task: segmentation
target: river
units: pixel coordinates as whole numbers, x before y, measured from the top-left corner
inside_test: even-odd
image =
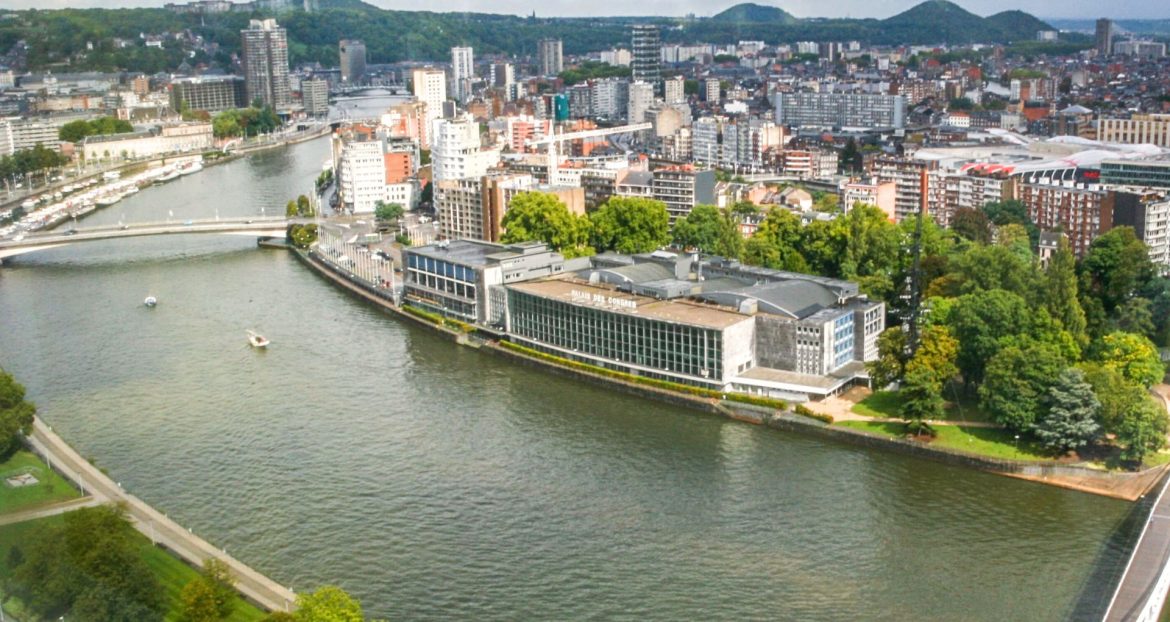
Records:
[[[1132,506],[1118,501],[753,426],[609,392],[499,360],[411,327],[342,293],[281,251],[257,249],[251,239],[194,235],[96,242],[19,257],[0,268],[0,363],[23,382],[46,422],[132,492],[247,563],[300,592],[335,582],[361,598],[367,613],[396,620],[523,619],[1059,620],[1066,617],[1092,570],[1117,563],[1118,551],[1101,550]],[[327,139],[239,159],[140,193],[87,219],[81,226],[157,220],[280,213],[288,198],[307,189],[329,152]],[[254,327],[273,341],[267,353],[248,349],[243,332]],[[161,301],[152,311],[140,304],[148,293]]]

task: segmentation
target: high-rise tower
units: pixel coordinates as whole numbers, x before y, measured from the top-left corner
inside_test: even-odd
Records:
[[[277,109],[287,108],[291,101],[290,93],[287,36],[285,29],[278,26],[275,19],[250,20],[249,28],[241,31],[241,38],[243,57],[242,64],[244,73],[248,103],[258,100]]]
[[[661,93],[661,47],[658,26],[645,24],[635,24],[632,30],[632,82],[644,82],[654,85],[655,93]]]

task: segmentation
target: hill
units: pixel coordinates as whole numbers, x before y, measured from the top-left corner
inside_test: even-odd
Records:
[[[1002,34],[997,26],[984,18],[969,12],[956,4],[945,0],[927,0],[904,12],[880,22],[883,36],[887,40],[908,42],[921,40],[924,34],[933,33],[934,40],[924,42],[944,42],[953,44],[998,41]]]
[[[777,7],[748,3],[741,3],[727,9],[712,17],[711,21],[735,23],[775,23],[792,24],[799,20],[785,11]]]
[[[1027,13],[1017,10],[1009,10],[989,16],[985,20],[999,28],[1005,40],[1012,41],[1034,40],[1037,32],[1047,30],[1056,30],[1051,25]]]

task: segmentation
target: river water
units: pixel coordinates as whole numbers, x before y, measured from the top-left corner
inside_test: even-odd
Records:
[[[259,249],[247,238],[192,235],[89,243],[21,257],[0,268],[0,364],[19,377],[53,428],[131,491],[250,565],[299,591],[334,582],[360,597],[368,613],[396,620],[524,619],[1058,620],[1066,617],[1093,570],[1115,564],[1119,553],[1104,546],[1132,506],[1121,502],[753,426],[622,395],[514,365],[411,327],[340,292],[281,251]],[[288,198],[307,189],[329,152],[326,139],[261,153],[140,193],[87,219],[81,226],[155,220],[280,213]],[[267,353],[248,349],[244,331],[254,327],[273,341]],[[153,311],[140,303],[150,293],[161,299]]]

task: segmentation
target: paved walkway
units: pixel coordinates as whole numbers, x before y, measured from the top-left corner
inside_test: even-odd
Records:
[[[1170,495],[1166,494],[1170,479],[1163,484],[1140,538],[1137,543],[1104,618],[1105,622],[1151,622],[1156,621],[1170,584]]]
[[[32,432],[28,439],[33,448],[55,468],[92,496],[96,502],[124,503],[129,517],[137,529],[156,543],[172,551],[189,563],[200,567],[207,558],[217,558],[228,565],[236,581],[236,588],[246,597],[266,609],[273,611],[288,611],[294,609],[295,595],[290,589],[280,585],[182,527],[134,496],[127,493],[100,471],[79,455],[37,417]]]
[[[833,416],[834,422],[847,421],[862,421],[895,422],[901,419],[867,416],[851,411],[856,402],[847,392],[846,397],[838,396],[830,396],[818,402],[809,402],[805,405],[812,411]],[[994,428],[1002,427],[990,422],[978,421],[944,420],[927,420],[927,424],[932,426],[943,425],[949,425],[969,427]]]
[[[0,526],[18,523],[47,517],[86,507],[92,507],[102,504],[99,500],[91,496],[86,496],[81,498],[28,509],[0,516]]]

